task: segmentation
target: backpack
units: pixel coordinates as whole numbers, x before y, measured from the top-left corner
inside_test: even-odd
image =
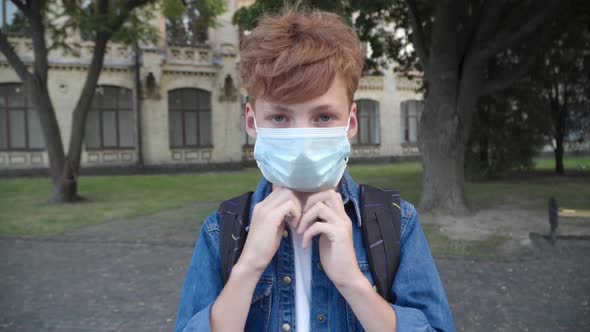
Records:
[[[390,291],[398,269],[400,257],[401,219],[400,195],[397,191],[382,189],[366,185],[361,185],[361,205],[362,233],[371,273],[378,293],[386,300],[391,303],[395,303],[395,295]],[[220,220],[220,254],[221,274],[224,285],[227,281],[232,268],[237,261],[245,244],[247,234],[245,226],[249,217],[251,192],[248,192],[224,202],[219,206]]]

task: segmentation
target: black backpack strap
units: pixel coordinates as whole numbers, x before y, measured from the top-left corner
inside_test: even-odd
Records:
[[[221,274],[224,285],[229,278],[230,272],[240,255],[244,246],[247,234],[245,229],[249,215],[250,199],[253,192],[248,192],[226,201],[222,202],[219,208],[220,226],[220,254]]]
[[[401,251],[400,245],[401,229],[401,201],[399,192],[391,190],[380,189],[367,185],[361,185],[361,211],[363,238],[372,276],[379,294],[390,303],[395,303],[395,295],[390,291],[398,269]]]

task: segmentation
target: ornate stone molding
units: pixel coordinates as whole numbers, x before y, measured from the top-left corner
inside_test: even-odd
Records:
[[[191,47],[173,46],[169,46],[166,50],[167,63],[176,64],[199,65],[210,65],[212,62],[212,50],[208,47]]]
[[[400,91],[414,91],[418,90],[421,86],[422,74],[415,72],[417,73],[411,73],[409,78],[406,76],[399,73],[395,73],[396,89]]]
[[[382,76],[364,76],[360,78],[358,90],[383,90],[384,88],[384,77]]]

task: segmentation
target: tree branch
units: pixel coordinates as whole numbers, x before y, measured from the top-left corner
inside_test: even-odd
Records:
[[[23,83],[28,79],[30,74],[26,66],[22,60],[18,56],[12,45],[9,42],[5,34],[0,31],[0,50],[5,56],[10,64],[16,72]]]
[[[154,0],[132,0],[126,3],[125,8],[121,14],[117,15],[108,28],[108,31],[102,31],[97,33],[94,41],[95,45],[90,65],[89,65],[85,82],[80,96],[74,109],[72,116],[72,128],[68,151],[68,159],[71,166],[68,170],[72,174],[67,174],[76,177],[79,175],[79,170],[81,155],[81,147],[84,135],[87,112],[90,107],[94,95],[94,91],[104,64],[105,50],[108,42],[126,20],[133,9],[146,4]],[[105,0],[98,1],[98,10],[100,14],[107,14],[109,2]]]
[[[461,42],[459,48],[459,53],[464,59],[467,55],[467,52],[475,36],[477,29],[478,24],[481,20],[482,10],[483,5],[478,3],[480,1],[473,1],[470,3],[466,4],[463,19],[462,35]]]
[[[34,60],[34,73],[42,80],[43,84],[47,84],[48,70],[49,66],[48,59],[48,52],[45,37],[45,31],[42,6],[46,5],[41,1],[37,0],[32,2],[30,5],[29,20],[31,27],[31,31],[33,44]]]
[[[479,23],[476,29],[476,32],[474,40],[475,43],[480,43],[484,42],[492,37],[496,31],[497,26],[499,21],[502,10],[503,5],[503,1],[493,0],[486,0],[482,5],[480,11],[481,15],[479,18]]]
[[[517,69],[510,68],[506,69],[494,78],[486,82],[481,89],[480,96],[483,96],[510,87],[515,82],[522,78],[531,68],[535,62],[537,53],[540,48],[540,41],[533,44],[525,54],[522,62],[520,62],[516,65]]]
[[[464,60],[463,67],[466,68],[484,65],[488,62],[491,56],[487,57],[479,56],[478,55],[482,43],[492,37],[497,27],[503,3],[503,1],[491,0],[485,0],[480,6],[473,29],[474,29],[471,39],[467,41],[463,51]]]
[[[519,31],[503,31],[496,34],[494,38],[477,46],[474,48],[480,50],[474,53],[474,58],[485,61],[487,59],[504,50],[514,46],[525,39],[533,33],[555,12],[559,4],[559,0],[547,0],[544,5],[533,14],[529,20],[521,24]]]
[[[422,28],[421,22],[418,16],[417,9],[417,3],[413,0],[406,0],[408,5],[408,9],[410,20],[413,30],[411,36],[413,43],[425,73],[429,72],[429,58],[427,48],[426,48],[424,32]]]

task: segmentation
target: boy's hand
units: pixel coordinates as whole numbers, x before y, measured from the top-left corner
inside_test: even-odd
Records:
[[[341,196],[338,192],[331,190],[324,190],[309,196],[303,210],[303,214],[299,222],[294,225],[299,235],[303,233],[303,248],[307,247],[316,235],[322,235],[319,240],[319,247],[321,263],[327,275],[337,287],[345,286],[349,283],[355,281],[357,277],[362,276],[357,260],[354,248],[353,239],[352,223],[345,211]]]
[[[254,208],[249,230],[242,254],[240,256],[239,261],[257,272],[261,274],[268,265],[277,251],[283,236],[285,225],[285,217],[291,218],[293,222],[297,222],[301,216],[301,206],[298,200],[292,191],[286,188],[278,188],[270,193],[264,200],[257,204]]]

